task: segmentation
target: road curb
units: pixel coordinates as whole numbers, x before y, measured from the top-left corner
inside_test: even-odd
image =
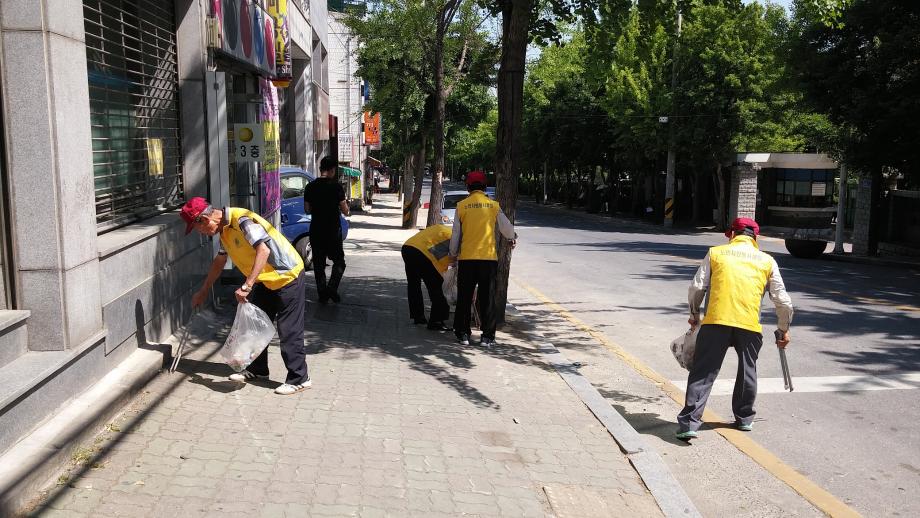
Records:
[[[597,390],[578,370],[577,366],[571,362],[540,332],[528,327],[518,327],[537,347],[543,356],[602,424],[618,444],[648,489],[665,516],[670,517],[698,517],[702,516],[658,453],[647,445],[641,436],[626,420]],[[507,303],[506,313],[513,320],[519,320],[522,314],[511,303]]]
[[[53,414],[51,418],[0,456],[0,516],[20,516],[48,485],[55,478],[70,464],[72,455],[84,443],[93,439],[104,425],[121,412],[127,403],[164,369],[166,359],[162,350],[138,349],[100,380],[61,409]],[[172,345],[177,345],[178,330],[168,341]],[[194,320],[205,320],[207,316],[200,314]],[[194,326],[197,322],[190,321],[186,326]]]
[[[820,259],[839,262],[877,266],[900,268],[906,268],[920,270],[920,261],[917,262],[892,259],[888,259],[883,257],[869,257],[855,256],[849,253],[843,254],[825,253],[818,258]]]

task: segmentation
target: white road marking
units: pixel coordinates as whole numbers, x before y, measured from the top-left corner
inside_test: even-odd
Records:
[[[794,393],[807,392],[835,392],[920,389],[920,372],[909,372],[899,374],[875,376],[871,375],[807,377],[798,377],[793,374]],[[759,378],[757,392],[761,394],[786,392],[782,378]],[[735,379],[717,379],[710,394],[717,396],[732,395]],[[674,384],[685,391],[687,384],[686,380],[674,380]]]

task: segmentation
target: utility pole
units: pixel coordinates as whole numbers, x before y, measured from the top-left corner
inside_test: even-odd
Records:
[[[352,119],[353,115],[351,109],[351,90],[352,86],[351,69],[351,35],[346,40],[346,55],[345,59],[346,71],[346,108],[347,132],[350,136],[349,140],[352,140]],[[351,161],[349,161],[349,166],[351,166]],[[352,150],[354,145],[352,141]]]
[[[672,66],[672,82],[671,80],[672,92],[671,115],[667,120],[669,131],[669,145],[667,159],[666,188],[664,214],[664,226],[668,228],[673,227],[675,184],[676,153],[675,148],[675,121],[674,116],[676,103],[675,101],[677,85],[677,64],[682,21],[682,15],[679,11],[677,14],[677,24],[676,37],[673,51]]]
[[[844,241],[845,212],[847,189],[847,169],[846,164],[841,164],[840,167],[838,187],[838,203],[836,221],[836,226],[835,245],[833,253],[838,254],[844,254],[843,240]]]

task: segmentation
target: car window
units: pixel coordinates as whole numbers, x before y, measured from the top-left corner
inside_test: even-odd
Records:
[[[283,199],[302,197],[307,181],[306,177],[296,174],[283,176],[281,178],[281,187]]]
[[[443,205],[443,209],[456,209],[457,204],[468,196],[465,194],[461,194],[459,195],[445,195]]]

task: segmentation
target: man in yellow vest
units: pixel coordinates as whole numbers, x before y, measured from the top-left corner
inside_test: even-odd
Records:
[[[679,427],[676,437],[685,441],[697,437],[706,403],[728,348],[734,348],[738,356],[738,367],[732,401],[735,424],[742,431],[752,431],[757,384],[756,361],[763,342],[760,314],[762,296],[767,291],[776,308],[778,330],[777,345],[784,349],[790,341],[788,330],[793,316],[793,307],[776,262],[771,256],[759,250],[756,239],[759,234],[759,225],[750,218],[736,218],[725,235],[731,239],[728,244],[710,248],[695,275],[689,289],[690,326],[699,325],[700,308],[704,298],[708,292],[706,311],[697,337],[695,355],[688,377],[685,406],[677,418]]]
[[[466,176],[466,183],[470,195],[457,204],[450,245],[450,256],[454,259],[459,259],[457,303],[453,327],[459,343],[463,345],[469,345],[470,335],[471,306],[474,292],[478,286],[477,300],[482,332],[480,344],[485,347],[495,344],[496,321],[492,303],[492,297],[497,270],[497,248],[498,232],[510,241],[513,249],[517,236],[511,223],[502,211],[497,201],[490,199],[484,192],[486,188],[486,177],[482,171],[473,171]]]
[[[449,250],[452,229],[446,225],[436,224],[420,231],[403,244],[401,251],[406,271],[410,317],[414,324],[427,324],[428,329],[442,331],[451,329],[444,323],[450,313],[450,307],[442,291],[443,275],[450,263]],[[426,319],[421,286],[422,281],[426,285],[431,303],[430,318]]]
[[[305,279],[303,262],[296,250],[283,235],[259,215],[244,208],[227,207],[222,209],[213,208],[204,198],[196,197],[189,200],[181,209],[180,216],[186,223],[186,235],[194,229],[206,236],[220,235],[220,250],[214,259],[201,289],[192,296],[192,306],[196,307],[204,303],[211,287],[219,277],[229,257],[246,277],[245,281],[234,293],[239,304],[252,303],[264,311],[277,325],[282,357],[288,370],[285,383],[275,389],[275,393],[283,395],[293,394],[311,386],[306,360],[306,349],[303,336],[304,330]],[[230,375],[230,380],[247,381],[269,378],[268,347],[244,371]]]

